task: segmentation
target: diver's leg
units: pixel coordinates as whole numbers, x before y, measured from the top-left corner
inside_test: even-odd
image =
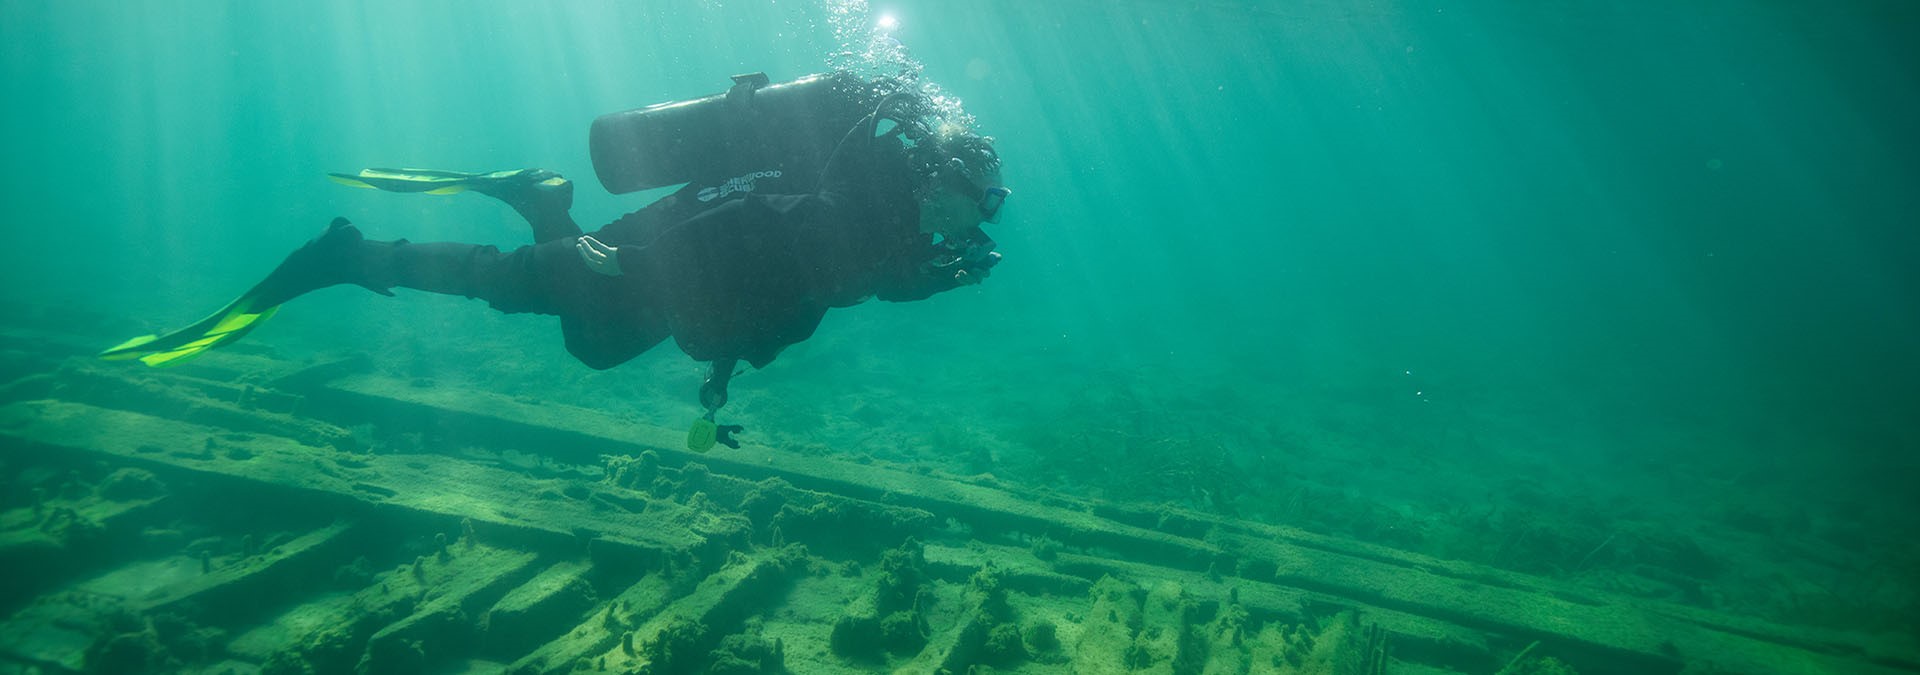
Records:
[[[570,352],[596,368],[612,367],[649,348],[666,336],[666,324],[648,305],[642,293],[632,285],[591,271],[579,258],[571,239],[560,239],[502,254],[496,247],[454,243],[413,244],[405,240],[369,241],[344,218],[336,218],[321,235],[292,253],[262,281],[212,315],[180,330],[134,338],[104,350],[99,356],[109,359],[136,359],[153,366],[172,365],[238,339],[275,313],[280,305],[309,292],[334,285],[352,283],[389,296],[394,286],[483,299],[501,312],[561,315]]]
[[[281,304],[312,291],[339,284],[355,284],[389,296],[394,286],[485,300],[502,312],[556,314],[578,309],[604,290],[593,286],[604,278],[594,274],[579,261],[570,240],[558,240],[505,253],[492,246],[457,243],[413,243],[406,240],[369,241],[344,218],[334,220],[326,232],[288,256],[268,277],[243,296],[251,306],[263,307]]]
[[[379,249],[392,247],[393,242],[369,242],[346,218],[335,218],[322,234],[288,255],[268,276],[239,298],[250,306],[263,308],[277,306],[314,290],[346,283],[354,283],[379,293],[393,295],[388,289],[394,285],[385,268],[373,263],[380,258]]]
[[[533,229],[536,244],[562,239],[578,238],[583,232],[570,215],[574,189],[573,183],[554,172],[542,169],[527,170],[516,180],[477,185],[475,190],[501,200],[522,216]]]
[[[354,174],[329,173],[334,181],[350,186],[405,193],[454,194],[470,190],[502,200],[526,219],[533,228],[536,244],[583,234],[569,214],[574,192],[573,183],[553,171],[542,169],[523,169],[485,173],[471,173],[418,169],[394,169],[368,168]]]
[[[541,245],[526,246],[504,253],[495,247],[451,242],[413,243],[403,240],[396,242],[369,242],[387,247],[369,251],[378,266],[391,271],[389,279],[398,287],[485,300],[494,308],[506,313],[572,314],[583,310],[592,297],[602,295],[591,272],[580,262],[570,241],[556,241]]]
[[[321,235],[287,256],[268,276],[219,310],[192,325],[166,333],[137,337],[102,351],[100,357],[113,360],[136,359],[152,366],[175,365],[244,336],[276,312],[280,305],[313,290],[351,282],[384,294],[396,283],[393,251],[405,242],[368,242],[345,218],[336,218]]]
[[[511,313],[528,312],[560,316],[566,349],[583,363],[596,369],[612,368],[639,355],[665,339],[669,332],[666,321],[641,292],[624,279],[593,273],[578,256],[571,239],[562,239],[503,253],[494,247],[452,243],[400,243],[378,253],[391,256],[392,278],[396,286],[486,300],[496,310]]]

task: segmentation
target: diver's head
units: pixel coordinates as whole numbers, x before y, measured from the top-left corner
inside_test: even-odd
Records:
[[[872,82],[868,92],[876,137],[896,138],[905,152],[914,179],[913,193],[921,208],[920,232],[951,235],[977,232],[981,222],[999,223],[1000,208],[1012,191],[1005,187],[1000,172],[1001,161],[993,146],[993,139],[973,132],[972,118],[959,108],[958,100],[941,94],[935,86],[910,79],[883,77]],[[881,120],[892,124],[882,131]]]
[[[1012,191],[1003,185],[997,170],[976,178],[961,176],[958,171],[949,173],[930,189],[920,203],[921,220],[920,232],[950,235],[976,230],[981,223],[998,223],[1001,206]]]
[[[1005,200],[1011,193],[1002,180],[997,153],[992,148],[990,138],[962,132],[950,138],[922,144],[920,168],[923,182],[920,192],[921,232],[952,235],[976,230],[981,223],[997,223]]]

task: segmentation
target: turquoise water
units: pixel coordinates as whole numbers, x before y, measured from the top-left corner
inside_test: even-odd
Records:
[[[593,180],[584,139],[595,115],[722,91],[730,74],[763,70],[778,80],[822,70],[842,45],[834,12],[861,28],[892,16],[891,35],[997,139],[1015,195],[996,236],[1007,259],[987,283],[917,303],[836,310],[813,339],[735,383],[730,414],[758,441],[1118,500],[1170,503],[1619,589],[1638,563],[1696,548],[1712,561],[1651,594],[1786,622],[1911,635],[1920,607],[1914,588],[1920,356],[1920,185],[1916,5],[1898,2],[1516,3],[970,2],[402,3],[0,2],[0,192],[10,241],[0,258],[8,305],[55,305],[103,317],[100,333],[127,334],[186,324],[225,301],[340,214],[376,237],[521,245],[528,236],[515,215],[479,198],[398,196],[331,185],[324,173],[391,165],[476,170],[545,166],[579,181],[575,218],[590,228],[646,204],[649,195],[607,196]],[[479,303],[413,293],[387,300],[347,287],[306,297],[247,340],[291,356],[367,351],[393,371],[605,409],[671,427],[692,418],[700,368],[667,345],[605,374],[570,360],[550,318],[495,315]]]

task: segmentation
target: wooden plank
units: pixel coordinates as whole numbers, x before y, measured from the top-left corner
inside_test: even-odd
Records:
[[[304,561],[323,553],[352,527],[345,522],[302,535],[270,550],[212,569],[199,560],[177,555],[140,561],[74,584],[63,598],[56,595],[26,608],[0,626],[0,653],[4,658],[62,671],[99,670],[98,666],[87,662],[89,651],[103,632],[110,635],[121,616],[163,612],[196,617],[209,608],[233,602],[235,595],[266,584],[290,584],[298,580],[286,578],[301,567]]]
[[[700,461],[718,472],[754,479],[776,476],[802,488],[914,507],[968,524],[979,535],[1003,530],[1045,534],[1074,547],[1108,550],[1126,559],[1194,572],[1223,566],[1229,575],[1243,567],[1257,572],[1253,580],[1296,586],[1357,606],[1377,606],[1503,634],[1554,641],[1606,660],[1671,671],[1682,641],[1722,661],[1745,647],[1770,659],[1800,648],[1816,654],[1815,663],[1839,663],[1868,654],[1858,636],[1799,631],[1755,620],[1634,599],[1539,578],[1278,527],[1165,508],[1148,512],[1049,497],[1046,504],[1012,491],[750,445],[698,455],[673,448],[679,436],[669,430],[626,423],[593,410],[552,408],[488,395],[472,396],[445,391],[412,392],[389,378],[368,375],[330,384],[357,406],[389,408],[410,399],[481,426],[508,425],[522,439],[587,439],[584,444],[635,452],[649,448],[671,461]],[[566,429],[548,427],[555,419],[565,419]]]
[[[586,560],[565,560],[551,565],[503,596],[481,615],[481,629],[485,643],[480,651],[490,656],[509,659],[519,658],[542,643],[552,640],[567,625],[578,623],[586,611],[593,606],[593,591],[587,579],[594,570],[593,562]]]
[[[711,563],[713,554],[747,549],[744,525],[730,498],[687,504],[605,484],[592,469],[545,465],[546,478],[441,454],[365,455],[299,430],[375,422],[402,431],[424,431],[491,450],[540,449],[581,465],[598,466],[600,455],[653,451],[671,465],[693,460],[705,464],[737,494],[741,483],[774,476],[861,509],[893,504],[966,527],[925,534],[975,540],[964,547],[929,546],[928,567],[952,583],[992,559],[1009,587],[1053,600],[1081,594],[1108,573],[1181,602],[1224,604],[1230,595],[1251,611],[1297,623],[1324,618],[1331,608],[1358,609],[1409,645],[1419,644],[1430,664],[1487,661],[1533,639],[1615,672],[1671,672],[1688,662],[1711,662],[1738,670],[1786,672],[1911,672],[1920,668],[1900,650],[1875,651],[1856,635],[1796,629],[1705,610],[1617,596],[1564,583],[1261,524],[1184,511],[1066,499],[994,482],[967,482],[755,446],[696,454],[680,449],[680,431],[634,425],[601,412],[477,392],[427,387],[370,375],[293,377],[274,401],[301,401],[303,418],[222,402],[247,390],[219,379],[235,373],[216,368],[152,389],[93,370],[60,375],[97,394],[79,401],[17,401],[0,406],[0,446],[13,453],[99,457],[109,462],[242,480],[352,502],[376,519],[415,514],[451,523],[466,519],[522,556],[580,555],[585,541],[640,553],[622,596],[515,664],[521,672],[559,672],[584,664],[647,668],[660,645],[699,644],[714,634],[689,637],[674,631],[697,620],[725,624],[767,607],[741,608],[737,599],[763,582],[739,570],[765,564],[766,550],[749,553],[694,587],[671,584],[663,561],[691,552]],[[529,561],[465,596],[459,608],[476,615],[497,596],[501,618],[566,604],[561,587],[582,580],[593,563],[579,560],[536,569]],[[408,669],[410,650],[447,634],[476,631],[445,606],[429,612],[392,605],[384,616],[370,668]],[[941,623],[922,665],[957,667],[971,661],[965,647],[986,624],[975,605],[955,610],[962,615]],[[193,582],[179,561],[124,566],[117,575],[166,580],[149,609],[185,604],[169,596]],[[1163,634],[1128,634],[1128,645],[1161,665],[1226,648],[1169,641]],[[1100,616],[1061,632],[1084,650],[1074,658],[1088,665],[1103,660]],[[1041,561],[1022,548],[978,543],[1045,534],[1069,548]],[[214,402],[179,419],[118,410],[145,393],[179,411]],[[1152,600],[1134,610],[1139,623],[1190,627]],[[260,572],[186,594],[192,598],[241,587]],[[1250,662],[1223,656],[1218,667],[1236,671]],[[1273,649],[1289,636],[1262,636],[1256,641]],[[42,644],[61,643],[59,635],[39,635]],[[277,372],[293,372],[285,363],[266,363]],[[788,540],[821,536],[788,531]],[[509,660],[519,653],[475,655]],[[482,669],[496,663],[460,660]],[[700,567],[682,563],[674,575]]]
[[[448,546],[440,555],[423,557],[416,561],[419,572],[408,572],[426,586],[411,614],[374,632],[366,641],[366,650],[355,671],[366,674],[423,672],[431,665],[454,660],[449,655],[469,651],[479,632],[479,626],[469,618],[532,574],[531,564],[537,555],[528,552],[478,547]],[[456,568],[453,561],[466,563]]]
[[[671,582],[664,574],[646,574],[565,633],[534,650],[513,663],[508,672],[524,674],[557,675],[574,671],[579,665],[592,663],[592,658],[619,644],[629,629],[655,614],[675,597]]]
[[[643,512],[610,510],[590,499],[598,487],[572,478],[533,478],[523,473],[435,455],[357,455],[260,434],[234,438],[221,429],[139,414],[59,401],[24,401],[0,406],[0,441],[34,445],[56,452],[100,454],[143,465],[222,475],[270,484],[293,490],[322,493],[384,507],[400,508],[507,530],[530,530],[571,539],[599,539],[614,545],[653,551],[677,551],[697,547],[715,537],[728,539],[740,536],[743,523],[669,501],[627,495],[644,503]],[[245,453],[217,452],[207,448],[241,448]]]
[[[392,648],[394,638],[462,607],[473,598],[514,581],[536,556],[523,551],[465,544],[450,547],[448,557],[430,556],[376,574],[367,586],[353,593],[322,593],[237,636],[226,648],[235,657],[284,669],[341,672],[354,670],[366,655],[366,647],[376,635],[386,634],[385,646]],[[378,665],[391,666],[404,661],[383,653]]]
[[[784,584],[789,567],[800,564],[793,549],[764,549],[753,553],[737,555],[728,565],[706,578],[690,592],[655,614],[631,632],[621,636],[620,642],[594,659],[595,667],[618,672],[687,672],[702,663],[717,640],[747,616],[763,611],[775,589]]]

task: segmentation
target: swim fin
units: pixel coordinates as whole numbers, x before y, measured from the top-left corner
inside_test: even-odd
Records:
[[[501,200],[523,216],[534,229],[536,243],[581,236],[582,232],[569,213],[573,198],[573,183],[555,172],[544,169],[522,169],[484,173],[469,173],[424,169],[396,169],[368,168],[354,174],[329,173],[329,179],[344,185],[402,193],[419,193],[439,195],[455,194],[471,190]]]
[[[257,307],[253,294],[242,296],[208,317],[187,327],[162,335],[148,335],[134,338],[101,352],[99,357],[109,360],[137,359],[149,366],[158,367],[178,365],[215,347],[240,338],[278,311],[279,305]]]
[[[335,218],[321,235],[290,254],[265,279],[215,313],[187,327],[161,335],[138,336],[101,352],[99,357],[110,360],[136,359],[153,367],[177,365],[208,350],[239,339],[277,312],[280,305],[309,291],[349,282],[389,296],[391,287],[397,284],[390,253],[403,242],[365,242],[360,232],[345,218]]]
[[[552,189],[568,185],[571,181],[555,173],[542,169],[523,169],[485,173],[469,173],[424,169],[404,168],[400,169],[370,168],[355,174],[329,173],[330,180],[349,186],[403,193],[419,193],[446,195],[472,190],[512,202],[510,192],[527,187]]]

